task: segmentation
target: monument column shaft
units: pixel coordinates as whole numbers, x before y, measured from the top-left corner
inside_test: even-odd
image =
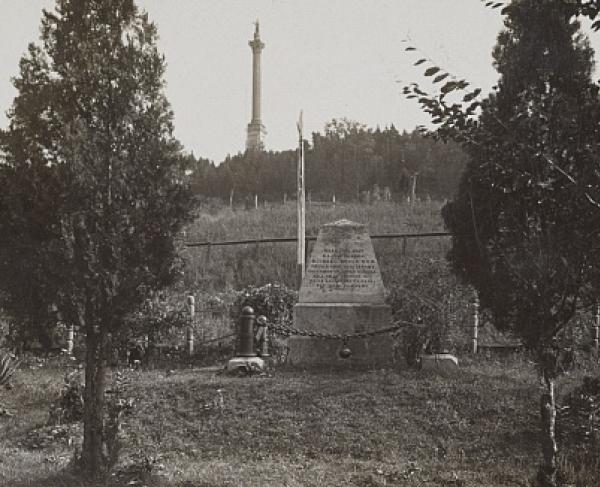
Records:
[[[255,25],[255,31],[253,40],[249,41],[249,45],[252,50],[252,113],[251,120],[248,127],[246,146],[246,150],[262,150],[263,146],[263,138],[266,132],[261,120],[261,52],[265,45],[260,39],[258,20]]]
[[[252,122],[260,122],[261,118],[261,47],[253,47],[253,88],[252,95],[253,99],[252,108]]]

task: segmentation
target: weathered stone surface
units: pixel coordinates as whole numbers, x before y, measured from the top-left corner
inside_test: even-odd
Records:
[[[438,354],[422,355],[420,359],[421,368],[424,370],[429,370],[446,371],[453,372],[458,370],[458,359],[454,355],[447,353],[442,353]]]
[[[342,220],[337,222],[324,225],[320,231],[309,262],[299,295],[299,302],[322,303],[361,303],[384,304],[384,287],[379,268],[368,232],[364,225],[346,220]]]
[[[336,334],[343,335],[380,329],[390,326],[391,312],[389,306],[347,303],[298,303],[294,309],[294,321],[296,328],[328,334]],[[389,361],[392,355],[392,341],[388,334],[365,338],[354,338],[347,341],[352,353],[348,359],[341,359],[338,354],[343,345],[343,340],[292,336],[289,342],[290,348],[288,356],[288,362],[294,365],[309,364],[329,364],[341,362],[374,364]]]
[[[384,286],[369,235],[364,225],[344,220],[322,226],[317,238],[299,295],[299,302],[294,308],[294,324],[296,328],[327,334],[348,335],[361,332],[378,330],[390,326],[391,318],[391,308],[384,304]],[[349,358],[343,359],[337,355],[344,344],[343,340],[296,336],[290,337],[288,362],[297,365],[305,365],[347,363],[361,363],[374,364],[389,361],[392,355],[392,339],[387,334],[366,338],[350,338],[347,343],[352,352]]]
[[[236,370],[240,368],[252,367],[263,371],[265,367],[265,363],[263,359],[259,357],[235,357],[230,359],[227,365],[227,370],[231,371]]]

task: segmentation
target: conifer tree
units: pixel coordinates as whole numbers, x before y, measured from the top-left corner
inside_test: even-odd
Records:
[[[592,51],[573,14],[572,5],[562,0],[513,0],[505,10],[505,28],[500,34],[493,55],[500,77],[497,90],[481,103],[481,114],[476,121],[441,112],[445,135],[454,133],[467,149],[470,161],[462,177],[458,196],[443,209],[444,219],[453,236],[453,245],[449,257],[455,271],[478,289],[482,307],[491,311],[496,326],[514,331],[535,354],[545,386],[540,405],[543,430],[542,441],[543,462],[539,477],[543,485],[556,486],[558,447],[555,438],[555,378],[565,367],[560,339],[580,304],[588,302],[599,292],[600,249],[596,243],[600,237],[600,174],[597,163],[600,152],[600,105],[597,86],[591,81]]]
[[[133,0],[58,0],[54,11],[43,11],[40,44],[31,44],[20,62],[19,73],[13,80],[18,93],[9,112],[9,127],[0,137],[0,295],[4,297],[3,307],[25,323],[50,319],[49,312],[58,311],[66,323],[78,326],[85,335],[85,399],[82,467],[93,477],[105,472],[108,463],[104,417],[106,370],[111,334],[118,330],[125,315],[142,302],[149,292],[170,284],[178,275],[175,239],[189,211],[184,168],[179,154],[180,146],[173,136],[172,114],[163,92],[165,63],[156,46],[157,31],[144,12],[139,11]]]

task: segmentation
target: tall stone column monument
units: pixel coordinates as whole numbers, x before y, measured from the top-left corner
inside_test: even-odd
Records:
[[[259,24],[258,19],[255,23],[254,39],[248,42],[253,54],[252,101],[252,117],[250,122],[247,127],[247,133],[246,150],[260,150],[264,148],[264,138],[266,135],[266,130],[261,120],[261,52],[265,45],[260,39]]]

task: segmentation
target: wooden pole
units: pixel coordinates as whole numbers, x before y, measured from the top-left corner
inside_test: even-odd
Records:
[[[305,200],[304,159],[303,136],[303,129],[302,110],[297,125],[299,136],[297,178],[297,264],[297,269],[298,289],[300,288],[305,271]]]

